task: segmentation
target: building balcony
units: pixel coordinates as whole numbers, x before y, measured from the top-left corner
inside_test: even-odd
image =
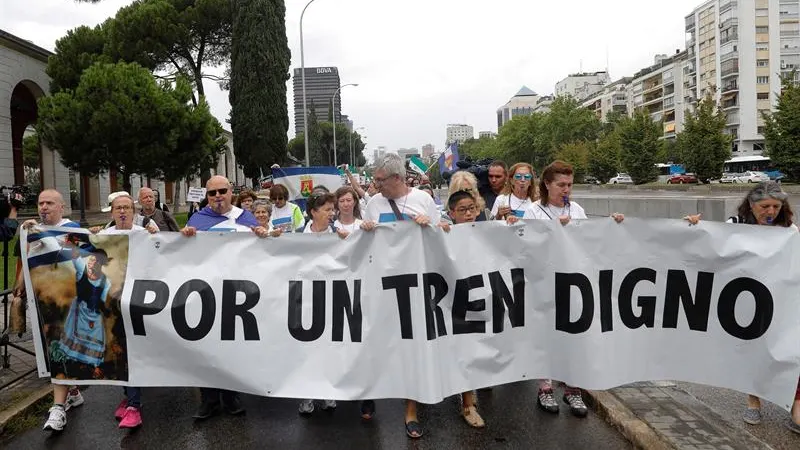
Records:
[[[722,45],[732,41],[738,40],[738,33],[728,35],[720,40],[720,45]]]
[[[734,109],[739,107],[738,100],[734,99],[735,100],[727,101],[722,103],[722,108],[723,110],[727,110]]]
[[[800,30],[781,30],[780,32],[780,36],[783,37],[793,37],[800,36]]]
[[[729,114],[726,119],[726,124],[727,126],[734,125],[738,125],[739,123],[739,114],[737,113],[732,113],[734,114]]]
[[[721,3],[720,2],[719,11],[720,14],[737,6],[737,1],[729,1]]]
[[[723,85],[722,90],[721,88],[721,93],[735,92],[739,90],[738,87],[738,82],[734,80],[733,82],[729,82]]]
[[[732,51],[727,53],[720,55],[720,62],[726,61],[731,59],[738,58],[740,52],[736,51]]]
[[[727,69],[722,71],[721,74],[721,78],[725,78],[731,76],[736,75],[740,72],[738,67],[734,67],[734,68]]]
[[[662,89],[663,85],[660,81],[658,83],[654,83],[644,84],[642,93],[646,96],[647,94],[658,91],[658,90]]]

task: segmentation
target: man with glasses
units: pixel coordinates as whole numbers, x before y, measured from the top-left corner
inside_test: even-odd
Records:
[[[405,178],[406,172],[403,159],[398,154],[387,154],[381,160],[377,161],[373,179],[379,193],[372,197],[367,206],[362,225],[362,229],[369,231],[373,230],[377,223],[384,223],[402,220],[412,221],[423,227],[439,224],[440,216],[439,211],[432,197],[424,191],[406,186]],[[408,399],[406,403],[405,424],[407,435],[413,439],[420,438],[424,431],[417,420],[417,403]],[[375,403],[370,400],[362,402],[361,408],[362,418],[369,420],[375,412]]]
[[[193,215],[181,232],[186,237],[195,236],[197,232],[214,231],[248,232],[252,231],[260,237],[268,236],[267,228],[259,225],[252,213],[232,205],[232,186],[228,179],[222,176],[213,176],[206,184],[208,205]],[[201,388],[201,404],[193,417],[199,420],[207,419],[219,412],[221,402],[230,415],[239,415],[245,412],[238,393],[232,391],[213,388]]]

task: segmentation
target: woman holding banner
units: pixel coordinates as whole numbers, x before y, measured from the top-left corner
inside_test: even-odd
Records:
[[[335,194],[336,198],[336,205],[337,217],[333,224],[336,229],[343,233],[350,234],[360,228],[362,222],[361,210],[357,194],[353,187],[349,186],[343,186],[338,188]]]
[[[580,205],[570,201],[571,190],[574,182],[574,173],[572,165],[561,161],[555,161],[544,169],[539,184],[539,200],[533,203],[532,218],[540,220],[558,220],[564,227],[572,220],[587,219],[586,213]],[[563,401],[569,405],[571,413],[578,417],[585,417],[589,411],[582,398],[582,389],[564,384],[564,390]],[[558,413],[559,409],[558,403],[555,399],[552,380],[547,379],[540,382],[537,400],[538,406],[547,412]],[[624,215],[615,213],[611,216],[618,224],[624,220]],[[509,217],[508,222],[513,223],[519,220],[519,214],[514,215],[518,217]],[[501,201],[499,196],[495,204]]]
[[[750,190],[739,206],[736,215],[729,218],[726,222],[753,225],[788,227],[797,232],[799,228],[793,222],[793,212],[788,201],[788,194],[783,191],[779,183],[772,181],[760,183]],[[760,398],[752,395],[748,395],[747,406],[743,414],[743,421],[752,425],[757,425],[761,423],[762,419]],[[792,420],[788,426],[791,431],[800,434],[800,381],[799,379],[791,414]],[[685,220],[695,225],[701,220],[701,214],[685,216]]]
[[[494,204],[491,212],[491,216],[498,220],[505,220],[512,215],[519,219],[535,219],[534,203],[537,197],[534,179],[535,174],[532,166],[527,163],[516,163],[509,170],[509,174],[508,183],[502,194],[498,196]]]
[[[289,202],[289,192],[285,185],[279,184],[275,184],[270,190],[270,198],[274,205],[272,216],[272,223],[275,228],[280,229],[284,232],[292,232],[305,226],[305,219],[299,206],[293,203]]]

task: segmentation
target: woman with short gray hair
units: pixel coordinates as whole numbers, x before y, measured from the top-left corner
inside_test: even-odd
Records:
[[[731,216],[726,222],[733,223],[786,227],[798,232],[798,227],[793,222],[793,212],[788,201],[788,194],[783,191],[779,183],[772,181],[760,183],[750,190],[738,208],[736,216]],[[752,395],[748,395],[747,407],[744,412],[742,418],[746,423],[754,425],[760,424],[762,419],[760,398]],[[787,426],[793,432],[800,434],[800,379],[798,384],[791,412],[791,420]],[[700,222],[700,214],[685,217],[692,225]]]

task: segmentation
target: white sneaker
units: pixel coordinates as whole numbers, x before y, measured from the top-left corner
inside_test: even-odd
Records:
[[[311,399],[305,399],[307,400],[302,400],[300,404],[298,409],[300,414],[312,414],[315,408],[314,401]]]
[[[336,401],[334,400],[324,400],[322,408],[323,410],[327,410],[336,409],[337,405]]]
[[[80,391],[80,390],[75,389],[75,395],[71,389],[68,393],[64,406],[64,411],[68,411],[70,408],[79,406],[84,404],[84,399]]]
[[[65,426],[67,422],[65,410],[59,406],[54,406],[49,409],[49,414],[48,418],[43,427],[43,431],[62,431]]]

